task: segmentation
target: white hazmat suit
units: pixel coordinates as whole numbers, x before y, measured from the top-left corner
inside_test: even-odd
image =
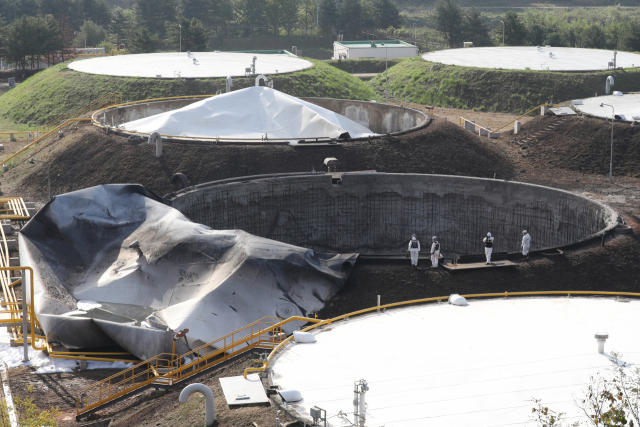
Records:
[[[490,264],[491,262],[491,256],[493,248],[494,237],[491,236],[491,232],[486,235],[488,236],[483,239],[484,245],[485,243],[485,248],[486,264]]]
[[[527,257],[529,252],[531,239],[530,235],[525,231],[523,232],[522,245],[522,252],[523,256]]]
[[[438,266],[439,257],[440,251],[440,245],[434,236],[431,251],[431,255],[432,267],[437,268]]]
[[[410,242],[409,241],[409,245],[408,250],[410,251],[411,259],[411,263],[413,266],[417,266],[420,248],[420,243],[414,236]]]

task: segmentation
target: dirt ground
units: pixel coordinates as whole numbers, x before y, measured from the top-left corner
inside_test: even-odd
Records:
[[[413,134],[395,138],[349,143],[334,147],[292,147],[285,145],[255,145],[251,146],[221,145],[200,146],[177,144],[164,144],[163,155],[159,160],[155,156],[155,147],[145,143],[130,146],[124,137],[105,134],[89,124],[81,124],[67,130],[65,138],[52,137],[18,160],[0,179],[0,186],[5,194],[18,194],[30,201],[45,201],[47,196],[47,163],[51,164],[50,171],[52,196],[95,185],[113,183],[140,183],[160,195],[175,191],[170,181],[174,173],[183,172],[191,185],[232,177],[273,173],[298,172],[327,170],[322,161],[327,157],[336,157],[341,162],[340,171],[374,170],[388,172],[451,174],[484,177],[513,178],[515,171],[508,158],[486,139],[475,136],[448,122],[436,118],[428,127]],[[38,161],[34,165],[27,162],[32,158]]]
[[[115,370],[95,370],[41,375],[32,373],[33,369],[28,367],[21,367],[10,371],[10,382],[12,393],[21,398],[30,397],[41,408],[59,407],[61,413],[58,419],[60,427],[76,426],[102,420],[111,419],[110,427],[131,427],[144,426],[173,427],[202,426],[204,422],[204,400],[201,394],[193,394],[187,403],[179,403],[178,398],[182,388],[170,390],[147,390],[96,413],[81,423],[75,422],[76,410],[75,396],[90,384],[114,374]],[[254,353],[198,378],[197,382],[207,385],[213,391],[215,403],[216,426],[259,427],[273,426],[277,416],[283,424],[293,420],[273,406],[258,406],[230,409],[227,405],[220,385],[219,378],[242,375],[245,368],[258,366],[254,361],[257,357]]]
[[[523,126],[524,135],[507,135],[496,141],[478,137],[448,121],[436,120],[426,129],[417,134],[396,139],[319,149],[264,146],[213,146],[209,147],[165,146],[165,157],[156,160],[153,147],[146,144],[130,146],[121,138],[105,135],[88,126],[79,126],[61,140],[54,139],[42,145],[29,156],[51,162],[52,191],[56,194],[103,183],[140,182],[161,195],[173,191],[169,180],[174,172],[184,172],[192,184],[228,177],[265,173],[322,170],[324,157],[337,157],[342,163],[342,170],[374,169],[380,171],[454,174],[502,178],[556,187],[581,194],[611,205],[636,232],[631,235],[613,234],[602,247],[599,243],[578,251],[567,251],[564,256],[536,257],[513,268],[450,273],[444,270],[414,269],[407,264],[357,264],[350,279],[337,296],[318,314],[321,319],[376,305],[376,295],[381,295],[382,304],[418,298],[473,293],[538,290],[579,290],[640,292],[640,189],[638,149],[635,129],[616,128],[617,142],[626,149],[614,165],[617,173],[612,184],[607,181],[608,169],[596,163],[602,155],[601,137],[611,124],[576,118],[555,124],[556,118],[538,117]],[[177,404],[178,390],[167,393],[147,391],[98,413],[97,419],[113,418],[112,426],[201,426],[204,411],[202,399],[193,397],[188,404]],[[34,375],[26,368],[11,370],[11,386],[19,396],[31,394],[39,407],[61,406],[61,426],[76,426],[74,395],[79,388],[114,371],[90,371],[71,374]],[[272,426],[276,416],[283,418],[272,406],[229,411],[219,389],[218,377],[239,374],[256,357],[250,357],[209,375],[203,381],[216,393],[216,413],[221,426]],[[0,178],[3,191],[41,202],[46,199],[46,165],[31,165],[23,161]],[[536,139],[524,151],[518,141],[537,133]],[[499,124],[508,121],[509,117],[492,113]],[[452,116],[454,112],[437,109],[435,114]],[[464,112],[466,118],[474,119],[473,112]],[[29,384],[33,384],[33,393],[28,393]]]

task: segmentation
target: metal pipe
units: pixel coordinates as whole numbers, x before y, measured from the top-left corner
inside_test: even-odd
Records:
[[[23,331],[23,347],[24,353],[23,358],[23,362],[29,362],[28,351],[28,340],[27,336],[28,326],[27,311],[26,292],[26,288],[27,287],[23,286],[22,305],[22,311],[23,323],[22,327]],[[23,269],[21,272],[21,279],[22,283],[26,283],[26,273]]]
[[[243,375],[246,380],[249,372],[261,372],[266,370],[269,365],[268,359],[263,362],[263,366],[259,368],[246,368]]]
[[[179,402],[184,403],[188,401],[190,395],[195,392],[198,392],[203,394],[205,398],[205,425],[208,427],[213,425],[215,420],[214,405],[214,396],[210,388],[202,384],[198,383],[194,383],[189,385],[182,390],[179,397]]]
[[[609,179],[609,183],[612,183],[612,172],[613,150],[613,143],[614,129],[615,111],[614,107],[612,105],[608,104],[601,103],[599,107],[608,106],[612,108],[612,117],[611,138],[611,143],[610,164]]]
[[[501,22],[503,26],[503,47],[505,44],[505,24],[503,20],[501,20]]]
[[[608,76],[606,80],[606,84],[605,93],[608,95],[610,92],[610,86],[613,85],[614,85],[614,79],[612,76]]]
[[[262,75],[258,75],[255,79],[255,86],[260,86],[260,81],[261,79],[264,80],[266,86],[267,85],[268,87],[268,82],[269,82],[268,78],[264,75],[260,74]]]

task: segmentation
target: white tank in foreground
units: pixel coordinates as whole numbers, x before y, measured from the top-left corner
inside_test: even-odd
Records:
[[[148,134],[158,132],[163,136],[203,138],[216,138],[248,140],[289,140],[296,141],[302,139],[350,137],[354,138],[375,135],[373,131],[341,115],[316,105],[267,87],[255,86],[205,99],[177,110],[167,112],[126,123],[120,126],[120,129]]]

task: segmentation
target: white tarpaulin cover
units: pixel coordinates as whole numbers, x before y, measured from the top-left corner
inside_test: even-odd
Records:
[[[33,217],[20,233],[20,254],[23,265],[33,266],[36,316],[50,342],[57,342],[69,348],[86,348],[119,345],[143,360],[171,350],[174,331],[189,328],[186,338],[189,348],[198,347],[266,316],[276,317],[305,316],[322,308],[344,284],[358,256],[325,254],[252,235],[240,230],[217,231],[191,221],[160,198],[139,185],[104,185],[57,196]],[[301,322],[292,322],[283,328],[289,333],[300,326]],[[186,353],[187,349],[180,339],[177,351]],[[142,255],[136,251],[136,240]]]
[[[316,105],[267,87],[254,86],[213,97],[194,103],[180,109],[159,114],[123,124],[120,128],[149,134],[158,131],[161,135],[212,138],[241,138],[262,140],[265,136],[269,139],[284,139],[297,140],[304,139],[350,137],[354,138],[375,135],[371,130],[341,115]]]

